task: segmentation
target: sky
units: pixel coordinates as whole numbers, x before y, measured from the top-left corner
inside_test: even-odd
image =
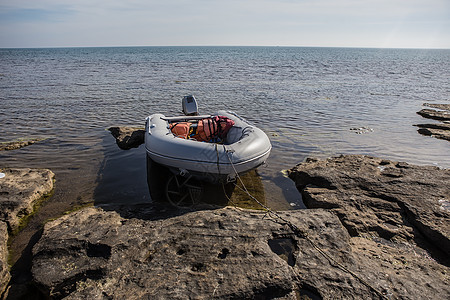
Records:
[[[157,0],[0,0],[0,48],[19,47],[84,47],[107,46],[188,46],[192,45],[207,46],[298,46],[343,47],[410,48],[450,48],[450,0]]]

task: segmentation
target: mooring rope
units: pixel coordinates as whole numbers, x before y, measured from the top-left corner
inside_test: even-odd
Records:
[[[228,154],[230,151],[225,148],[225,145],[223,145],[224,150],[229,161],[237,178],[242,186],[242,188],[235,183],[233,184],[244,192],[259,205],[266,211],[266,215],[270,216],[274,221],[281,220],[286,225],[299,237],[305,239],[321,254],[334,266],[349,274],[358,280],[364,285],[376,293],[381,299],[391,300],[386,296],[364,279],[354,272],[350,270],[345,266],[341,263],[337,261],[331,256],[327,253],[309,237],[308,233],[305,230],[301,229],[291,222],[283,217],[275,211],[274,211],[266,205],[261,202],[256,198],[249,192],[240,176],[237,171],[231,159]],[[226,198],[236,206],[231,200],[226,193],[224,185],[222,184]],[[296,272],[294,273],[299,276]]]

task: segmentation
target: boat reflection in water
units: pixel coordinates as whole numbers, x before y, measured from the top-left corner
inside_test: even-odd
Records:
[[[183,176],[178,174],[174,174],[170,169],[155,162],[147,156],[147,181],[151,198],[154,202],[165,203],[169,203],[175,207],[186,208],[193,208],[206,205],[219,206],[225,206],[230,205],[244,208],[255,209],[260,209],[262,208],[258,203],[266,204],[264,189],[261,178],[255,169],[248,172],[240,176],[242,184],[238,178],[236,182],[215,182],[200,180],[187,174]],[[258,202],[251,198],[256,198]],[[248,193],[244,190],[247,189]]]

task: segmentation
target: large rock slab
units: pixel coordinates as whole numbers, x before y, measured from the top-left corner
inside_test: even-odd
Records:
[[[5,174],[4,178],[0,178],[0,220],[6,222],[10,231],[18,230],[20,220],[33,212],[33,207],[35,203],[53,190],[54,173],[47,169],[35,169],[23,168],[19,169],[13,168],[8,168],[6,169],[0,169],[1,172]]]
[[[136,148],[140,145],[144,143],[145,132],[146,131],[140,128],[128,127],[111,127],[108,129],[116,140],[116,144],[123,150],[128,150],[132,148]]]
[[[405,299],[431,299],[438,294],[445,298],[450,296],[448,284],[448,270],[434,261],[424,258],[423,254],[408,246],[399,249],[391,245],[351,237],[334,214],[325,210],[305,210],[279,213],[284,219],[298,226],[307,236],[294,234],[284,221],[276,221],[261,212],[229,208],[193,212],[165,219],[128,218],[121,217],[119,213],[91,207],[78,211],[46,224],[41,239],[33,248],[33,264],[32,271],[34,280],[47,297],[71,299],[297,299],[303,295],[326,299],[374,299],[395,297]]]
[[[450,111],[450,104],[443,104],[429,103],[425,103],[422,105],[434,108],[443,110],[447,110]]]
[[[379,237],[396,243],[411,242],[419,243],[428,242],[450,257],[450,213],[449,208],[450,198],[450,170],[429,166],[418,166],[361,155],[347,155],[325,160],[309,159],[290,170],[289,176],[295,181],[297,188],[301,191],[305,205],[309,208],[327,208],[336,214],[347,229],[351,236]]]
[[[38,284],[52,297],[58,298],[67,296],[71,299],[86,298],[95,298],[102,295],[116,299],[124,299],[131,296],[137,299],[199,299],[212,297],[221,298],[246,298],[267,293],[280,296],[285,296],[292,292],[292,280],[293,274],[288,264],[271,251],[267,241],[276,233],[289,233],[278,224],[272,222],[262,221],[260,214],[241,213],[237,210],[229,209],[193,213],[160,221],[152,221],[137,219],[124,219],[114,212],[105,212],[100,209],[88,208],[57,220],[46,225],[41,239],[33,250],[33,275]]]

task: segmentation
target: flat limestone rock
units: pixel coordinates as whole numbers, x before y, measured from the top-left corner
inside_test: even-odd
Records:
[[[420,128],[435,129],[441,130],[445,130],[450,132],[450,123],[439,122],[441,123],[427,124],[421,124],[413,125]]]
[[[450,104],[441,104],[429,103],[425,103],[422,105],[426,106],[439,109],[446,110],[450,111]]]
[[[445,130],[430,128],[421,128],[417,130],[419,131],[418,132],[423,135],[435,137],[436,138],[445,140],[450,141],[450,130]]]
[[[437,120],[446,121],[450,120],[450,112],[448,111],[439,111],[432,109],[423,109],[416,113],[423,117]]]
[[[18,227],[21,219],[33,212],[33,205],[44,196],[53,190],[54,173],[47,169],[37,169],[23,168],[19,169],[11,168],[1,169],[0,170],[5,176],[0,179],[0,220],[6,222],[10,231],[15,231]]]
[[[436,280],[436,276],[445,277],[448,270],[433,261],[424,261],[421,253],[413,253],[413,249],[398,249],[372,241],[366,243],[351,237],[335,215],[325,210],[302,210],[279,213],[282,217],[300,228],[307,236],[297,235],[282,221],[277,222],[260,212],[227,207],[222,209],[191,212],[166,219],[150,220],[143,218],[125,218],[115,211],[105,211],[100,208],[90,207],[62,217],[45,225],[41,240],[34,246],[32,272],[35,283],[46,296],[57,299],[273,299],[297,299],[303,295],[327,299],[379,299],[380,295],[393,296],[403,299],[420,299],[422,295],[440,295],[444,298],[450,296],[448,281]],[[339,268],[338,264],[352,270],[359,279],[344,269]],[[371,287],[362,282],[368,282]]]
[[[418,166],[361,155],[346,155],[322,160],[310,158],[290,170],[289,174],[302,194],[305,205],[309,208],[324,208],[337,215],[351,237],[351,245],[355,268],[361,273],[367,272],[370,267],[385,275],[394,293],[388,294],[401,299],[433,299],[437,297],[447,300],[450,296],[449,258],[450,250],[450,184],[450,170],[427,166]],[[375,281],[370,275],[369,283]],[[443,289],[440,293],[438,286]]]
[[[410,242],[426,240],[446,254],[450,256],[450,212],[445,203],[450,203],[450,170],[429,166],[418,166],[361,155],[347,155],[324,160],[310,159],[290,170],[290,175],[303,195],[303,200],[308,208],[326,208],[336,213],[351,236],[374,236],[396,242]]]
[[[450,123],[444,123],[440,122],[442,123],[428,124],[420,124],[414,125],[418,127],[419,127],[418,132],[421,134],[429,136],[433,136],[433,137],[450,141]]]
[[[136,148],[140,145],[144,143],[145,130],[141,128],[127,127],[111,127],[108,129],[116,140],[117,145],[123,150],[128,150],[132,148]]]

